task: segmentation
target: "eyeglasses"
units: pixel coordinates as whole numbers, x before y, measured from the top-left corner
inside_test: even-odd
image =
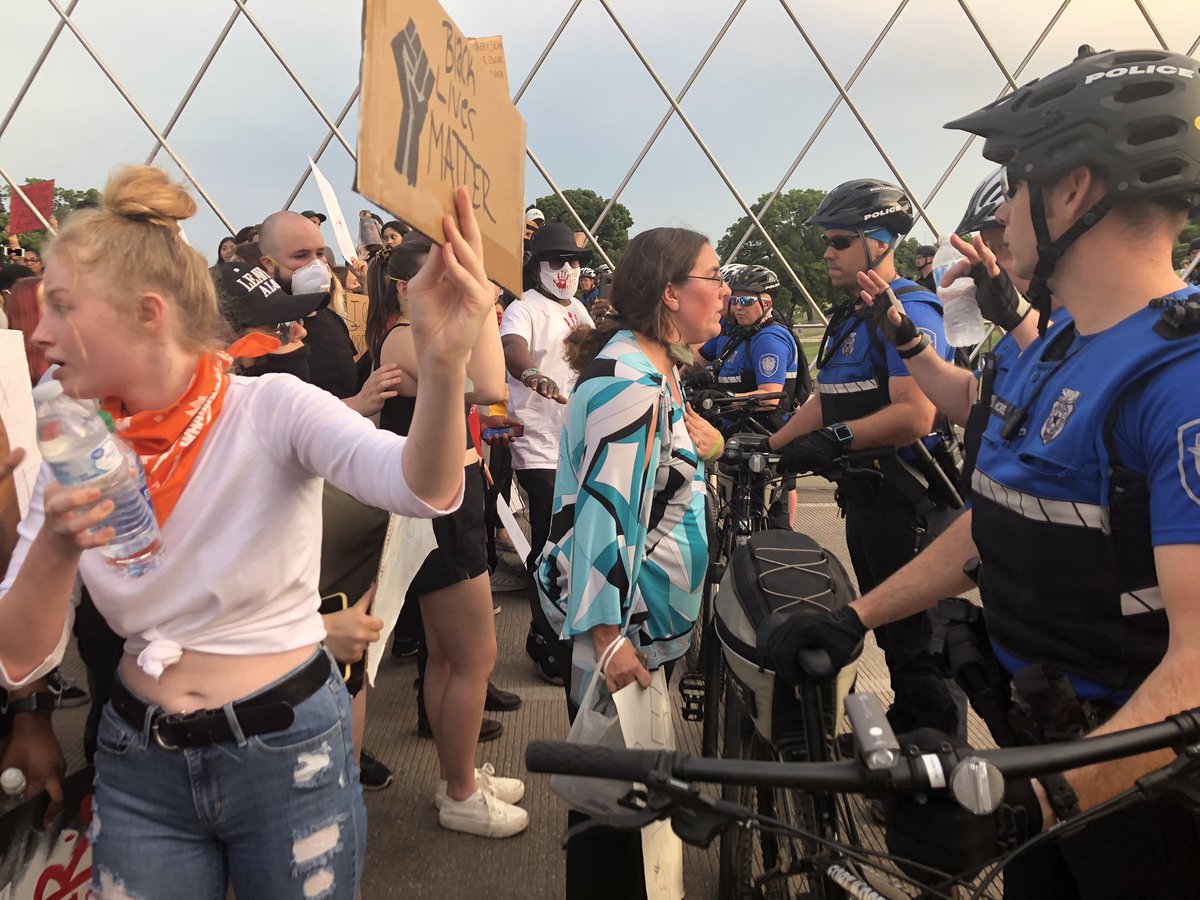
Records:
[[[736,297],[731,297],[729,302],[733,305],[737,305],[743,307],[747,307],[760,302],[759,298],[755,296],[740,296]]]
[[[578,257],[571,255],[563,255],[561,256],[549,256],[544,258],[543,261],[547,262],[556,268],[561,268],[565,265],[570,264],[572,268],[580,268],[580,261]]]
[[[689,274],[689,275],[682,276],[680,280],[695,279],[704,280],[715,283],[724,283],[724,279],[721,275],[713,276],[693,275]]]
[[[832,236],[821,234],[821,240],[827,248],[831,247],[836,250],[841,251],[845,250],[851,246],[854,242],[854,237],[849,235],[838,235]]]
[[[1016,195],[1019,186],[1020,180],[1017,176],[1017,172],[1014,166],[1006,165],[1001,169],[1000,185],[1004,198],[1011,201]]]

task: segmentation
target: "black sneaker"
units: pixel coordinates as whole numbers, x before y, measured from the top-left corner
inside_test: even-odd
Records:
[[[485,703],[485,710],[490,711],[506,712],[518,709],[522,706],[522,700],[519,695],[499,689],[489,681],[487,691],[487,695]]]
[[[375,791],[385,789],[394,782],[394,773],[385,765],[363,749],[360,755],[360,783],[364,790]]]
[[[89,694],[69,681],[57,668],[50,671],[45,677],[49,690],[57,696],[57,707],[62,708],[69,708],[76,707],[86,704],[89,700]]]
[[[481,727],[478,742],[485,743],[498,739],[504,731],[504,725],[494,719],[484,718],[481,723]],[[433,739],[433,733],[425,712],[423,694],[418,691],[417,705],[418,716],[417,733],[420,738]]]

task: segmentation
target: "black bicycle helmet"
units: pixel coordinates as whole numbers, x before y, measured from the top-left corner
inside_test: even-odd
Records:
[[[883,227],[901,237],[910,231],[914,223],[911,201],[899,187],[878,179],[859,179],[841,184],[828,193],[814,214],[806,221],[806,225],[853,230],[870,230]]]
[[[779,280],[773,271],[763,266],[757,265],[742,265],[736,270],[726,276],[726,281],[731,291],[735,293],[750,293],[757,294],[766,293],[773,297],[780,286]]]
[[[956,234],[971,234],[987,228],[999,227],[995,214],[1004,201],[1002,182],[1003,168],[999,168],[989,175],[982,181],[973,194],[963,218],[955,230]]]
[[[1196,213],[1200,206],[1200,63],[1190,57],[1159,49],[1098,52],[1084,44],[1074,62],[985,107],[945,125],[984,137],[983,157],[1006,167],[1010,180],[1023,180],[1029,185],[1031,219],[1038,242],[1038,258],[1028,296],[1041,315],[1043,331],[1050,307],[1049,277],[1066,249],[1105,215],[1114,203],[1136,200],[1173,200]],[[1050,241],[1041,187],[1084,164],[1092,168],[1108,187],[1108,195],[1056,240]]]

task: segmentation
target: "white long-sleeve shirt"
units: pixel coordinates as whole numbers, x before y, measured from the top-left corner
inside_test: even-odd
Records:
[[[406,483],[401,464],[406,438],[381,430],[328,393],[287,375],[267,375],[256,378],[232,377],[221,412],[206,439],[186,487],[162,530],[163,554],[157,569],[133,579],[111,569],[98,549],[84,551],[62,639],[54,652],[28,676],[14,682],[0,659],[0,685],[22,687],[59,664],[66,646],[82,581],[111,628],[126,639],[126,652],[137,654],[140,667],[156,678],[185,649],[231,656],[281,652],[322,641],[326,634],[319,612],[318,580],[322,529],[321,506],[323,477],[366,504],[407,516],[431,518],[455,510],[461,501],[461,490],[449,509],[439,511],[419,499]],[[0,595],[9,590],[43,522],[43,492],[53,475],[43,465]]]

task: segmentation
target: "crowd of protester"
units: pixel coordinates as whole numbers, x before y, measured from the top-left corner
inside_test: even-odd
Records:
[[[720,454],[731,423],[697,416],[687,396],[696,386],[760,402],[756,415],[786,474],[817,473],[833,479],[861,599],[838,613],[801,612],[762,639],[764,654],[788,682],[803,680],[803,651],[820,647],[842,664],[859,652],[869,627],[885,655],[895,699],[887,715],[896,732],[966,739],[966,698],[930,653],[931,605],[966,588],[962,564],[974,560],[1000,663],[1015,674],[1039,660],[1062,660],[1095,728],[1126,726],[1199,702],[1185,668],[1194,660],[1185,580],[1200,533],[1185,441],[1196,429],[1177,414],[1197,354],[1187,355],[1195,325],[1154,324],[1161,309],[1195,307],[1197,240],[1179,273],[1164,258],[1200,197],[1200,164],[1190,132],[1170,145],[1159,106],[1146,113],[1147,140],[1196,167],[1166,184],[1101,145],[1065,162],[1008,119],[1020,95],[953,124],[985,137],[984,155],[1001,165],[976,191],[951,242],[962,258],[935,284],[933,245],[918,246],[914,272],[898,272],[894,251],[915,225],[914,204],[899,186],[858,177],[832,189],[806,224],[820,230],[830,281],[845,292],[819,348],[815,384],[803,349],[774,307],[781,281],[769,265],[724,265],[705,236],[684,228],[653,228],[635,236],[611,272],[568,225],[526,209],[523,293],[511,297],[487,280],[475,215],[460,189],[441,246],[401,222],[362,212],[359,256],[339,261],[325,242],[323,213],[278,211],[220,241],[212,266],[178,232],[196,206],[181,185],[149,166],[117,170],[98,205],[72,211],[44,247],[0,268],[0,326],[21,332],[31,389],[49,379],[107,415],[141,459],[166,550],[156,568],[134,580],[111,570],[99,555],[112,505],[95,491],[56,484],[44,466],[14,544],[0,540],[0,677],[10,708],[1,760],[60,803],[64,759],[46,712],[91,701],[84,750],[96,766],[93,862],[98,896],[215,896],[356,896],[368,837],[361,789],[385,789],[395,776],[364,748],[364,654],[385,628],[372,609],[390,515],[432,519],[433,550],[416,564],[390,655],[417,661],[418,733],[435,743],[438,771],[431,803],[443,828],[486,838],[508,838],[529,828],[524,782],[478,756],[522,698],[495,685],[497,596],[525,589],[530,610],[526,652],[537,677],[562,688],[569,722],[594,683],[613,693],[673,669],[688,647],[708,566],[705,466]],[[1081,479],[1097,447],[1056,440],[1073,414],[1103,430],[1103,463],[1118,455],[1146,494],[1140,562],[1075,588],[1061,575],[1029,587],[1011,549],[1019,545],[1036,572],[1110,552],[1011,488],[1029,465],[1053,502],[1084,510],[1084,500],[1055,493]],[[1107,840],[1137,841],[1137,858],[1155,859],[1156,883],[1195,888],[1200,857],[1191,813],[1158,801],[1013,866],[1010,896],[1120,896],[1132,882],[1100,864]],[[570,898],[645,896],[639,835],[593,826],[567,843],[566,886]],[[1029,834],[1101,801],[1129,782],[1129,768],[1028,786],[1014,804],[1030,811]],[[946,338],[938,290],[959,277],[974,281],[982,314],[1006,333],[982,362],[965,364]],[[1109,375],[1133,356],[1159,367],[1128,370],[1140,403],[1097,413],[1083,407],[1080,387],[1104,380],[1095,369],[1059,378],[1069,359],[1115,333]],[[1024,87],[1068,122],[1092,101],[1136,133],[1136,104],[1175,92],[1199,116],[1196,87],[1170,78],[1195,62],[1163,53],[1156,88],[1112,102]],[[1092,594],[1105,600],[1086,653],[1027,630],[1051,588],[1078,613]],[[1033,438],[996,391],[1030,371],[1063,393],[1026,392],[1025,405],[1054,402]],[[526,509],[531,551],[519,569],[504,565],[503,507],[519,501]],[[87,692],[56,671],[72,632],[87,671]],[[1121,292],[1119,317],[1100,305],[1099,260]],[[1053,77],[1074,78],[1115,60],[1089,51]],[[796,500],[783,490],[769,512],[775,527],[792,527]],[[876,452],[864,475],[830,474],[849,453]],[[20,450],[0,446],[0,481],[20,462]],[[1032,519],[1054,528],[1055,541],[1028,543]],[[965,427],[966,472],[955,459]]]

